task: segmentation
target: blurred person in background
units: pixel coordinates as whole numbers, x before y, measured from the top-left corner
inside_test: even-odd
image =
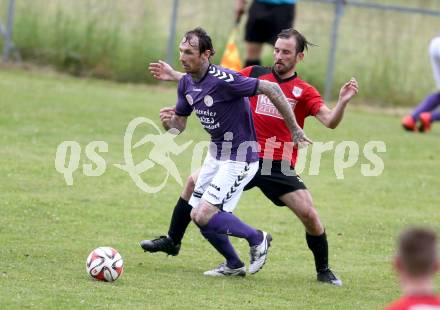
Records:
[[[402,124],[403,128],[409,131],[415,131],[426,132],[431,129],[431,124],[436,121],[440,121],[440,109],[436,109],[440,104],[440,35],[431,40],[429,50],[433,72],[437,87],[437,91],[431,94],[422,101],[410,115],[405,116],[402,120]]]
[[[440,310],[440,297],[436,296],[434,292],[434,286],[433,284],[435,275],[439,269],[439,259],[436,233],[430,229],[420,228],[411,228],[404,231],[400,236],[398,242],[398,247],[394,262],[394,267],[398,274],[403,294],[401,298],[385,308],[385,310]]]
[[[256,65],[261,65],[261,56],[264,43],[268,43],[274,46],[278,34],[284,29],[293,27],[296,4],[297,0],[253,0],[248,12],[248,16],[245,28],[246,58],[244,67]],[[235,14],[237,25],[240,21],[245,11],[246,0],[236,0]]]

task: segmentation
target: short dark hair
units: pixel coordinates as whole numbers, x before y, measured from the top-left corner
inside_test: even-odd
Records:
[[[198,27],[185,33],[184,38],[184,42],[188,42],[192,47],[190,40],[195,37],[197,37],[198,38],[199,46],[198,46],[200,54],[204,53],[207,49],[211,51],[210,56],[213,56],[215,53],[211,38],[210,37],[204,29],[200,27]]]
[[[316,45],[308,41],[307,40],[304,35],[303,36],[300,32],[293,28],[289,28],[287,29],[283,29],[277,36],[278,38],[285,39],[290,39],[288,38],[294,37],[296,41],[296,51],[297,53],[304,52],[305,49],[307,51],[309,46],[313,46]]]
[[[429,275],[435,271],[435,267],[438,261],[437,237],[435,232],[429,229],[413,227],[402,232],[399,239],[397,255],[400,260],[403,269],[411,276],[417,277]]]

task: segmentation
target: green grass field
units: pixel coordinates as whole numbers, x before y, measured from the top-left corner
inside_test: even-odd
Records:
[[[302,224],[287,210],[274,206],[257,190],[245,192],[236,213],[244,220],[273,234],[274,240],[268,262],[260,273],[241,279],[207,279],[201,274],[221,262],[221,258],[202,237],[194,225],[190,226],[179,257],[145,254],[138,247],[139,240],[166,232],[170,215],[181,188],[172,178],[158,194],[147,194],[137,188],[127,173],[114,167],[115,163],[123,163],[123,137],[127,125],[134,117],[145,116],[158,122],[159,107],[175,104],[175,89],[162,86],[148,87],[74,78],[47,73],[3,69],[0,73],[0,213],[0,309],[29,308],[54,309],[65,308],[172,309],[377,309],[399,296],[399,288],[390,264],[397,234],[407,225],[416,224],[433,227],[440,233],[439,163],[440,145],[440,125],[427,135],[405,133],[401,130],[398,117],[380,111],[369,112],[355,99],[338,130],[328,130],[312,119],[307,122],[306,133],[316,141],[357,141],[361,147],[370,140],[383,140],[388,151],[380,155],[386,165],[383,174],[377,177],[363,177],[360,164],[369,162],[361,155],[356,165],[344,171],[345,179],[337,181],[333,169],[333,152],[323,153],[319,176],[309,176],[307,168],[302,175],[313,195],[315,204],[326,226],[330,247],[330,264],[345,284],[339,288],[316,283],[312,256],[306,246]],[[112,246],[119,250],[125,261],[125,274],[112,285],[91,280],[85,272],[85,261],[90,251],[99,246]],[[74,186],[67,186],[62,175],[55,170],[56,147],[64,140],[78,141],[82,149],[80,167],[73,175]],[[101,154],[107,163],[106,173],[98,177],[83,176],[82,165],[90,162],[84,154],[86,144],[96,140],[106,141],[109,146],[108,153]],[[192,116],[188,130],[176,139],[180,143],[205,140],[207,136]],[[174,158],[183,179],[190,173],[191,152],[186,152]],[[159,184],[164,176],[162,170],[156,167],[142,176],[152,184]],[[233,240],[243,258],[247,260],[248,250],[245,241]],[[134,156],[138,162],[149,152],[147,146]]]

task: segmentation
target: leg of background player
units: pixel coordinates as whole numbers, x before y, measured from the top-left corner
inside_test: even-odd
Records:
[[[317,212],[313,205],[312,199],[309,191],[300,189],[283,195],[278,198],[301,220],[304,225],[306,232],[306,240],[309,248],[313,253],[315,262],[315,266],[317,273],[317,279],[322,282],[325,282],[339,286],[343,284],[331,271],[328,266],[328,244],[326,234]]]
[[[420,119],[421,124],[418,129],[422,132],[430,131],[431,123],[434,119],[430,112],[434,110],[440,103],[440,91],[430,95],[423,101],[419,105],[413,112],[411,115],[405,116],[402,120],[402,125],[406,130],[411,131],[417,131],[416,122]],[[429,47],[429,51],[434,78],[436,82],[438,90],[440,87],[440,37],[435,37],[431,42]]]
[[[437,108],[436,107],[440,105],[440,92],[437,92],[430,95],[423,100],[416,109],[412,112],[412,116],[414,120],[418,120],[419,119],[419,115],[424,112],[430,112]]]
[[[440,121],[440,109],[438,109],[433,112],[424,112],[420,114],[419,118],[421,123],[419,127],[420,132],[426,132],[430,130],[431,128],[431,123],[435,121]]]
[[[260,59],[262,51],[263,45],[262,43],[250,42],[246,42],[246,50],[247,54],[246,56],[245,67],[251,66],[254,65],[261,65],[261,61]]]
[[[440,109],[437,110],[433,112],[432,113],[431,118],[431,122],[438,121],[440,121]]]

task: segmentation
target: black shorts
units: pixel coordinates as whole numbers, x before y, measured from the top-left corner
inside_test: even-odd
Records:
[[[247,42],[268,43],[274,45],[278,35],[283,29],[292,28],[295,15],[295,4],[287,4],[277,5],[262,3],[255,1],[253,1],[248,13],[248,18],[245,27],[245,41]]]
[[[253,179],[245,186],[244,191],[248,190],[254,187],[258,187],[268,199],[272,201],[275,205],[280,206],[284,206],[286,205],[278,198],[287,193],[293,192],[297,190],[303,189],[307,189],[304,183],[300,177],[296,175],[290,175],[288,176],[282,173],[281,168],[281,162],[280,160],[272,162],[272,169],[270,175],[261,175],[261,170],[263,162],[261,158],[259,164],[259,169]],[[294,168],[289,165],[291,170],[294,170]]]

